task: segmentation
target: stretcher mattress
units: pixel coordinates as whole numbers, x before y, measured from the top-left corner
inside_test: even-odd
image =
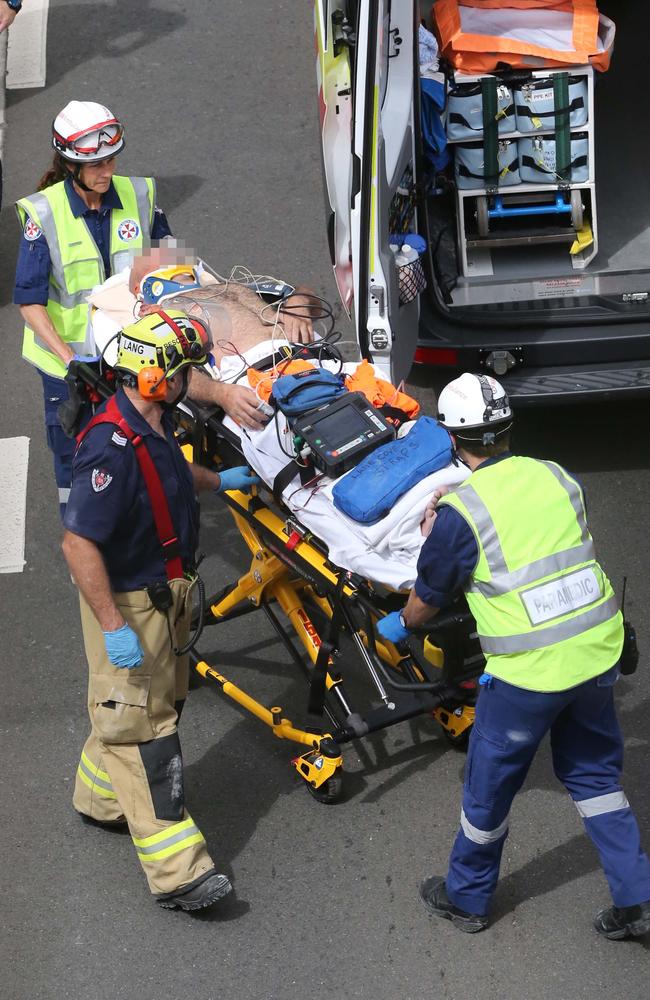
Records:
[[[470,472],[463,466],[450,465],[424,479],[401,497],[386,517],[371,525],[359,524],[334,508],[331,491],[335,481],[323,476],[315,486],[301,487],[298,477],[283,491],[283,503],[300,523],[327,546],[330,560],[336,565],[397,590],[409,589],[415,581],[417,560],[423,541],[420,526],[426,505],[434,490],[441,486],[455,486],[464,480]],[[271,488],[276,475],[288,464],[292,437],[285,416],[279,412],[261,431],[245,430],[227,416],[223,423],[239,438],[244,459]],[[104,351],[107,364],[114,362],[116,355],[114,336],[121,325],[133,321],[136,301],[128,290],[128,271],[114,276],[92,293],[92,325],[97,351]],[[219,373],[222,380],[249,385],[240,355],[224,359]],[[262,341],[246,353],[246,360],[251,367],[288,343],[285,339]],[[344,364],[344,371],[352,373],[358,362]],[[336,362],[324,362],[324,366],[337,371]]]

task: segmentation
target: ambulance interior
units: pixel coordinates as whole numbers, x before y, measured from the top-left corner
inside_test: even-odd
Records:
[[[579,204],[580,218],[553,215],[491,219],[487,235],[485,217],[481,239],[478,200],[470,192],[460,198],[454,181],[454,163],[447,167],[444,178],[428,177],[427,211],[432,269],[437,286],[430,290],[434,305],[445,313],[448,321],[462,323],[481,313],[482,322],[503,325],[526,322],[621,322],[633,308],[635,320],[650,310],[650,184],[648,180],[648,156],[650,152],[648,99],[642,68],[647,58],[646,46],[650,31],[650,6],[601,2],[598,10],[616,23],[614,54],[608,72],[593,72],[593,120],[591,128],[595,163],[590,166],[589,184],[573,193],[574,205]],[[576,254],[575,231],[581,224],[583,243],[594,237],[594,243]],[[431,5],[420,3],[423,24],[432,28]],[[507,203],[517,188],[505,187],[501,191]],[[520,200],[525,201],[531,185],[522,185]],[[466,240],[464,261],[461,243]],[[483,199],[483,206],[496,202]]]

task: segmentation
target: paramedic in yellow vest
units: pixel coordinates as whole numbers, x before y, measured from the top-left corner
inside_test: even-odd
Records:
[[[18,200],[17,210],[22,232],[18,256],[14,298],[24,321],[23,357],[37,369],[42,380],[48,445],[52,451],[62,515],[70,488],[71,466],[75,443],[62,432],[56,409],[69,397],[64,376],[71,359],[87,358],[94,353],[88,333],[88,307],[85,299],[93,287],[131,262],[132,254],[153,241],[171,234],[165,215],[156,206],[155,182],[151,178],[115,176],[116,157],[125,147],[124,127],[108,108],[94,102],[72,101],[58,114],[53,124],[54,160],[34,195]]]
[[[599,853],[614,903],[595,917],[596,930],[614,940],[650,931],[650,862],[643,851],[636,820],[620,783],[623,745],[614,707],[613,688],[628,652],[622,619],[610,582],[597,561],[586,519],[583,491],[577,481],[556,463],[512,455],[508,449],[512,415],[505,389],[492,377],[463,374],[439,394],[439,420],[451,434],[459,459],[470,468],[472,476],[437,502],[435,519],[420,554],[417,581],[402,612],[393,612],[377,624],[381,636],[397,644],[452,600],[457,591],[464,589],[486,660],[466,764],[460,828],[453,847],[446,877],[432,876],[424,881],[419,892],[428,910],[469,933],[483,930],[496,886],[512,800],[523,783],[542,738],[550,731],[554,771],[570,794]]]

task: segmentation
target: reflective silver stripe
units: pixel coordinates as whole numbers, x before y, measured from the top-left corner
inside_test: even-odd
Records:
[[[472,485],[466,484],[458,495],[472,517],[482,545],[490,572],[492,576],[507,575],[508,569],[494,523],[487,507]]]
[[[581,531],[582,542],[586,543],[590,540],[590,536],[586,521],[583,499],[581,491],[577,484],[570,479],[561,468],[555,463],[541,460],[541,464],[547,468],[559,483],[566,490],[575,513],[577,521]]]
[[[148,846],[141,846],[136,843],[138,854],[145,855],[155,854],[200,833],[199,829],[193,824],[163,840],[158,841]]]
[[[508,830],[508,816],[497,828],[488,831],[482,830],[472,825],[467,818],[463,810],[461,810],[461,827],[466,837],[475,843],[481,845],[486,845],[494,842],[500,839]]]
[[[516,653],[539,649],[569,639],[611,619],[618,613],[617,597],[613,596],[601,604],[582,614],[571,618],[558,624],[520,634],[499,637],[478,635],[484,653],[501,654]]]
[[[153,218],[154,205],[150,202],[149,195],[149,188],[145,178],[141,177],[133,177],[129,179],[133,186],[135,194],[139,217],[142,224],[147,224],[150,232]]]
[[[534,583],[554,574],[558,574],[565,570],[573,569],[580,564],[595,561],[595,551],[592,539],[590,539],[581,545],[546,556],[509,573],[501,575],[494,575],[491,580],[486,582],[474,581],[471,586],[471,590],[479,593],[488,598],[503,595],[527,585]]]
[[[68,502],[71,490],[71,488],[58,488],[58,498],[60,504],[64,504]]]
[[[516,570],[508,572],[494,523],[488,510],[471,486],[467,485],[459,494],[474,520],[485,554],[491,576],[490,581],[484,582],[473,580],[470,587],[471,591],[480,593],[487,598],[505,594],[551,575],[573,567],[581,563],[595,560],[595,549],[587,526],[581,490],[555,463],[542,461],[542,465],[550,472],[566,492],[573,507],[581,534],[581,545],[539,559]]]
[[[623,809],[629,808],[629,803],[624,792],[621,790],[614,792],[588,799],[580,800],[575,802],[576,807],[581,817],[587,818],[596,816]]]
[[[48,245],[53,275],[58,285],[50,285],[48,292],[49,298],[61,305],[62,308],[72,308],[86,303],[89,291],[87,290],[71,294],[65,290],[65,275],[59,239],[50,202],[43,194],[37,193],[29,199],[38,214],[39,220]],[[46,345],[45,350],[50,350]]]
[[[79,763],[79,768],[90,780],[94,785],[104,789],[109,792],[113,792],[113,787],[111,783],[101,778],[88,767],[82,758]]]

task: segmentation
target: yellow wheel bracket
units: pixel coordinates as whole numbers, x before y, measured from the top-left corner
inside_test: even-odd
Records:
[[[458,739],[474,724],[475,716],[475,708],[467,705],[463,705],[453,711],[449,711],[441,707],[434,710],[433,716],[448,733],[453,738]]]
[[[322,746],[310,751],[299,757],[293,759],[292,763],[298,773],[312,788],[317,789],[341,770],[343,762],[341,755],[329,756],[331,752],[337,753],[332,749],[336,746],[329,737],[323,737],[321,741]],[[327,753],[322,752],[327,749]],[[327,740],[327,746],[324,745]]]

